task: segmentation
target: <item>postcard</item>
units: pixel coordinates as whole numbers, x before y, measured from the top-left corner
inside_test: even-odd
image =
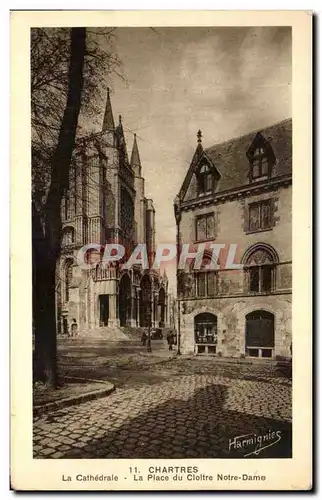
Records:
[[[312,486],[312,335],[311,317],[312,53],[312,12],[301,11],[11,11],[11,488],[19,491],[244,490],[310,490]]]

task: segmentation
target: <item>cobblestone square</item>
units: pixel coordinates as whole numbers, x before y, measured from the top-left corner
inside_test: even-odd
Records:
[[[45,414],[34,419],[34,458],[235,458],[243,458],[246,454],[251,458],[290,457],[292,453],[291,437],[292,427],[292,390],[291,381],[288,377],[271,376],[270,365],[251,366],[240,372],[240,367],[231,363],[226,367],[207,360],[196,362],[183,358],[163,363],[150,363],[145,375],[139,369],[135,372],[129,372],[125,381],[123,371],[120,375],[121,385],[109,396]],[[263,448],[255,456],[254,452],[259,448]]]

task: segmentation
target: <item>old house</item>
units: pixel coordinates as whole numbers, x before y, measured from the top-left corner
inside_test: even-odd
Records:
[[[193,258],[188,260],[184,269],[178,272],[178,296],[180,304],[181,348],[183,353],[210,354],[235,357],[286,358],[291,357],[292,259],[292,121],[288,119],[260,131],[250,133],[207,148],[203,148],[201,131],[198,135],[198,144],[193,158],[175,202],[178,242],[179,247],[188,242],[194,250],[200,244],[205,243],[204,257],[200,269],[195,269]],[[221,244],[217,268],[212,265],[212,244]],[[233,260],[228,258],[229,249],[233,251]]]

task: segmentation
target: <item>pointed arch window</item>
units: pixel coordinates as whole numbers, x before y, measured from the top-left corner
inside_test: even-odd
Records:
[[[94,279],[97,281],[104,280],[108,278],[109,276],[109,271],[107,263],[101,260],[96,266],[94,275]]]
[[[129,238],[127,239],[132,239],[134,235],[134,206],[132,198],[128,191],[123,187],[121,189],[121,206],[120,210],[121,214],[121,226],[123,233],[124,237]]]
[[[65,221],[67,221],[69,216],[69,193],[67,192],[63,200],[64,218]]]
[[[268,246],[256,245],[254,248],[249,250],[243,260],[245,273],[245,285],[249,293],[254,294],[266,294],[271,292],[275,289],[276,273],[276,266],[278,259],[276,252]]]
[[[73,272],[72,274],[72,269],[73,263],[71,260],[67,260],[65,267],[65,292],[65,302],[68,302],[69,300],[69,294],[72,278]]]

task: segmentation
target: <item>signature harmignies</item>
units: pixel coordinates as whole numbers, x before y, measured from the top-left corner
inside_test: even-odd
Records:
[[[252,455],[258,456],[263,450],[275,445],[281,440],[282,435],[282,431],[276,430],[278,431],[270,431],[265,434],[246,434],[235,437],[229,440],[228,447],[229,445],[229,451],[236,450],[245,451],[244,458]]]

